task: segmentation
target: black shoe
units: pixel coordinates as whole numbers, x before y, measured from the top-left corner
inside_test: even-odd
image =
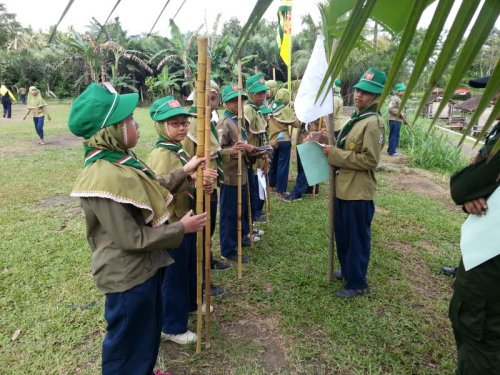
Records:
[[[211,291],[210,295],[213,297],[220,297],[224,295],[225,295],[226,291],[223,288],[213,284],[211,284]]]
[[[222,270],[226,270],[230,268],[230,264],[221,262],[214,259],[211,263],[211,270],[219,271]]]
[[[336,280],[344,280],[341,270],[335,270],[334,272],[334,276]]]
[[[261,216],[260,218],[254,220],[253,223],[253,224],[257,225],[262,224],[267,224],[267,219],[266,221],[265,217]]]
[[[232,255],[227,257],[221,256],[222,259],[228,260],[234,262],[238,262],[238,255]],[[242,258],[242,263],[246,264],[249,261],[247,256],[243,255]]]
[[[302,197],[297,197],[297,196],[293,194],[289,194],[289,195],[282,197],[282,199],[284,202],[288,202],[299,201],[303,199]]]
[[[369,288],[367,287],[368,288],[358,289],[342,289],[334,293],[334,296],[337,297],[345,299],[351,299],[369,293]]]
[[[455,277],[458,269],[458,267],[443,267],[442,269],[442,273],[447,276],[454,277]]]

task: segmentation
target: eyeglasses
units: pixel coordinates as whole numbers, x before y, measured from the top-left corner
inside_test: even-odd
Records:
[[[167,125],[171,126],[175,128],[178,128],[182,126],[185,127],[189,127],[189,121],[185,121],[181,122],[167,122]]]

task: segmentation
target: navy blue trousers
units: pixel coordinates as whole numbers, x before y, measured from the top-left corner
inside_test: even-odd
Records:
[[[374,201],[358,200],[349,201],[335,198],[335,236],[337,249],[337,253],[345,283],[346,289],[362,289],[368,286],[366,276],[369,262],[371,246],[371,224],[374,214]]]
[[[237,186],[230,186],[222,184],[220,191],[220,241],[221,255],[227,258],[237,255]],[[249,233],[249,229],[246,193],[246,184],[242,188],[242,229],[243,235],[247,235]]]
[[[292,192],[292,195],[297,198],[301,198],[303,194],[308,194],[312,193],[312,187],[308,185],[308,184],[300,157],[299,153],[297,151],[297,174],[296,183],[294,188]],[[316,193],[319,193],[319,183],[316,186]]]
[[[3,111],[3,117],[10,118],[11,118],[12,108],[12,102],[10,101],[5,101],[5,103],[2,99]],[[8,95],[8,93],[5,94]]]
[[[214,232],[216,227],[217,216],[218,200],[218,196],[217,189],[214,189],[214,190],[211,196],[210,208],[211,212],[210,232],[212,236]]]
[[[182,334],[188,330],[188,316],[190,311],[194,311],[197,307],[196,300],[196,233],[190,233],[184,235],[183,241],[179,247],[169,251],[169,255],[173,257],[176,262],[166,267],[162,285],[163,307],[162,332],[169,334]]]
[[[143,283],[123,292],[106,294],[105,301],[105,318],[107,322],[107,331],[103,342],[102,363],[102,374],[107,375],[114,375],[118,374],[129,375],[152,375],[157,358],[160,343],[162,312],[162,304],[161,285],[163,270],[159,270],[156,274]]]
[[[290,161],[291,147],[291,141],[277,141],[277,146],[274,150],[269,173],[269,183],[271,187],[276,187],[276,192],[282,193],[287,191],[288,178]]]
[[[400,135],[401,122],[393,120],[389,120],[389,136],[388,147],[387,151],[389,155],[391,155],[395,154],[398,147],[399,147]]]
[[[248,177],[250,193],[251,210],[252,214],[252,220],[256,220],[262,216],[262,212],[264,205],[264,200],[261,200],[259,196],[259,184],[257,175],[254,173],[253,168],[248,168]],[[248,199],[245,196],[244,199]]]
[[[44,116],[40,116],[42,117],[33,117],[33,118],[35,129],[40,139],[44,140],[44,134],[43,130],[44,124]]]

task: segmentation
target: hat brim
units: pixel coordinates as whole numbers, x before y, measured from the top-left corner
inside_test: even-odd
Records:
[[[485,88],[488,83],[490,76],[487,76],[483,77],[472,80],[469,81],[469,86],[473,87],[474,88]]]
[[[364,91],[370,93],[376,94],[380,94],[383,92],[383,88],[368,81],[364,80],[359,82],[355,85],[353,87]]]
[[[266,85],[262,83],[257,83],[250,89],[248,89],[248,92],[253,94],[258,93],[260,92],[269,90],[270,88]]]
[[[222,98],[222,100],[224,103],[233,99],[239,96],[237,90],[226,95]],[[246,100],[248,99],[248,95],[242,92],[241,91],[241,95],[242,99]]]
[[[259,112],[263,115],[267,115],[272,113],[272,110],[268,109],[263,109],[265,110],[259,110]]]
[[[184,115],[188,117],[196,117],[196,115],[192,113],[189,113],[188,111],[181,107],[177,107],[165,112],[157,114],[153,119],[153,120],[158,122],[161,121],[174,117],[178,115]]]
[[[122,121],[131,115],[135,109],[138,103],[139,97],[138,93],[132,93],[126,94],[119,95],[117,99],[117,103],[115,108],[112,112],[103,126],[107,126],[116,124]]]

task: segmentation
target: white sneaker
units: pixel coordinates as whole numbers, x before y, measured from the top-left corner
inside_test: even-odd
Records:
[[[202,314],[205,314],[206,312],[206,306],[204,302],[202,305]],[[214,309],[213,305],[210,305],[210,313],[213,313]],[[195,311],[191,311],[190,314],[197,314],[197,310],[193,310]]]
[[[161,336],[162,336],[163,339],[171,341],[180,345],[185,345],[189,344],[194,343],[197,341],[197,336],[195,333],[188,330],[184,333],[180,334],[166,334],[162,332]]]
[[[253,237],[253,241],[256,242],[260,241],[261,239],[260,237],[254,234]],[[250,241],[250,235],[246,235],[245,239],[249,241]]]
[[[264,230],[258,229],[253,229],[253,235],[256,236],[261,236],[265,233]]]

